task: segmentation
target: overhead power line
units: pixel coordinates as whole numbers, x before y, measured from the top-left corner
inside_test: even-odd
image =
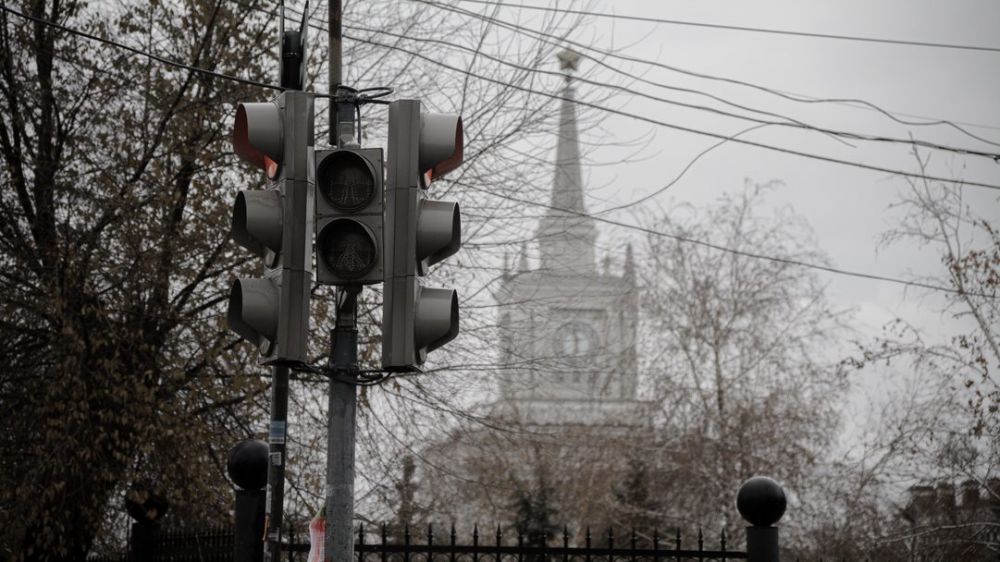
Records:
[[[748,87],[795,102],[812,104],[829,103],[877,112],[898,123],[910,126],[948,126],[975,140],[996,146],[1000,143],[974,134],[958,125],[1000,130],[1000,126],[969,123],[911,114],[887,110],[869,101],[853,98],[824,98],[770,88],[750,82],[696,72],[655,61],[629,56],[584,45],[565,38],[522,26],[491,16],[427,0],[415,0],[427,5],[494,24],[523,35],[530,36],[547,44],[559,46],[571,45],[583,51],[584,56],[598,65],[623,76],[655,87],[700,95],[743,110],[785,119],[809,129],[811,126],[784,115],[745,106],[701,90],[668,85],[625,71],[621,67],[608,64],[603,60],[584,54],[588,51],[608,57],[659,67],[675,72],[705,79],[726,82]],[[384,30],[376,30],[380,33],[422,42],[435,42],[467,50],[471,48],[446,41],[395,34]],[[882,142],[899,142],[912,144],[911,140],[902,139],[870,138]],[[966,149],[937,145],[939,149],[968,154]],[[309,21],[310,28],[327,33],[326,27]],[[229,1],[262,12],[266,11],[237,0]],[[485,54],[481,50],[476,52],[477,56],[484,56],[505,64],[511,64]],[[688,106],[680,102],[652,97],[665,103]],[[916,144],[932,147],[935,143],[917,140]],[[369,30],[360,26],[344,25],[348,29]],[[924,120],[912,121],[899,118],[900,115]],[[302,13],[291,7],[285,8],[300,17]],[[718,111],[701,106],[689,106],[697,109]],[[992,153],[982,153],[985,157],[996,158]],[[309,15],[309,20],[317,19]]]
[[[396,45],[390,45],[371,39],[352,36],[344,34],[345,38],[403,52],[411,56],[455,72],[469,75],[475,78],[528,93],[562,101],[567,101],[581,106],[679,131],[717,139],[801,157],[896,175],[941,182],[953,182],[954,178],[948,178],[923,174],[820,155],[749,140],[714,132],[700,130],[625,111],[522,86],[479,74],[447,64],[436,58]],[[1000,190],[1000,185],[991,184],[974,181],[962,181],[964,185]]]
[[[814,269],[836,274],[887,282],[944,292],[988,298],[998,298],[994,295],[959,291],[949,287],[879,275],[841,269],[803,261],[743,251],[692,238],[651,229],[582,212],[492,192],[477,186],[468,186],[474,189],[513,201],[588,218],[600,222],[717,250],[754,259],[759,259]],[[73,34],[131,52],[135,54],[148,57],[161,63],[223,79],[266,88],[281,90],[280,86],[232,76],[170,60],[135,48],[61,25],[46,19],[22,13],[1,5],[2,10],[17,16],[51,26]],[[952,181],[943,178],[877,168],[861,164],[828,159],[832,161],[913,177],[941,181]],[[510,84],[503,84],[523,91],[578,103],[602,109],[598,106]],[[739,139],[694,130],[689,131],[698,134],[718,137],[728,141],[747,143]],[[962,182],[968,185],[1000,189],[1000,186],[970,182]],[[433,62],[430,58],[396,47],[414,56]],[[491,82],[502,83],[470,72],[472,76]],[[787,150],[756,143],[748,144],[785,151]],[[444,64],[438,63],[444,67],[459,72],[467,72]],[[808,155],[810,157],[828,160],[825,156]],[[388,47],[375,41],[365,41],[377,45]],[[792,151],[787,151],[795,154],[806,155]],[[359,37],[350,39],[362,41]]]
[[[779,118],[786,121],[770,121],[730,112],[712,107],[688,103],[658,96],[623,86],[592,80],[585,77],[577,76],[573,80],[601,88],[607,88],[654,101],[748,121],[764,125],[771,125],[795,128],[817,132],[846,139],[874,142],[903,144],[973,156],[983,157],[1000,161],[1000,153],[951,146],[918,139],[905,139],[830,129],[809,124],[784,115],[754,109],[732,103],[699,91],[697,93],[709,96],[744,110],[763,114]],[[383,30],[345,24],[344,28],[373,33],[424,43],[431,43],[465,51],[515,69],[533,73],[560,77],[564,75],[560,72],[528,67],[485,53],[481,50],[439,39],[414,37]],[[689,89],[681,89],[690,92],[697,92]]]
[[[601,49],[491,16],[457,7],[428,0],[414,0],[422,3],[443,10],[473,18],[499,26],[554,46],[572,46],[593,62],[613,72],[643,82],[651,82],[646,79],[609,64],[587,53],[594,53],[619,60],[651,66],[698,78],[743,86],[798,103],[814,104],[833,103],[875,111],[900,124],[914,126],[930,126],[943,125],[948,126],[972,138],[989,144],[1000,145],[1000,143],[975,135],[959,125],[956,121],[907,114],[887,110],[878,105],[863,99],[853,98],[826,98],[810,96],[798,93],[790,93],[747,81],[689,70],[657,61],[627,55],[617,52]],[[979,124],[962,123],[971,126],[993,129],[1000,129],[1000,127]],[[913,121],[899,118],[899,114],[925,120],[927,121]]]
[[[435,59],[398,46],[389,45],[373,40],[349,36],[345,34],[347,38],[407,53],[415,57],[459,73],[464,73],[481,80],[507,86],[529,93],[566,101],[594,109],[685,132],[738,143],[802,157],[897,175],[942,182],[951,182],[953,179],[904,171],[808,153],[776,146],[683,126],[587,102],[504,82],[449,65]],[[64,26],[46,19],[22,13],[1,5],[0,9],[17,16],[61,29],[67,32],[153,59],[164,64],[219,78],[270,89],[281,90],[280,86],[228,75],[178,62],[110,40]],[[962,181],[964,185],[1000,190],[1000,185],[995,185],[972,181]],[[328,96],[328,94],[314,93],[318,96]]]
[[[527,10],[541,11],[557,13],[653,23],[758,33],[828,39],[911,46],[965,50],[1000,53],[1000,47],[993,47],[882,38],[856,36],[752,27],[709,23],[608,13],[564,8],[512,4],[487,0],[457,0],[460,2]]]
[[[946,286],[857,271],[843,269],[805,261],[745,251],[686,236],[656,230],[638,225],[597,216],[584,212],[560,207],[516,197],[510,194],[493,192],[476,185],[462,184],[472,189],[515,202],[591,219],[603,223],[659,237],[671,239],[683,243],[692,244],[743,257],[780,263],[817,270],[839,275],[885,282],[948,293],[994,299],[999,296],[984,293],[961,291]]]

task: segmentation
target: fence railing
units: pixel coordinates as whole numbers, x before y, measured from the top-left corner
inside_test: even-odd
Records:
[[[436,536],[433,527],[428,527],[422,536],[414,536],[405,528],[398,540],[391,539],[387,526],[382,526],[378,532],[370,533],[363,527],[359,527],[353,548],[357,562],[676,562],[734,560],[747,559],[747,552],[728,549],[726,533],[720,533],[715,540],[708,539],[702,529],[685,541],[679,528],[663,536],[657,531],[648,534],[632,531],[617,537],[612,529],[594,535],[588,530],[583,533],[582,544],[575,544],[567,528],[556,536],[529,536],[519,532],[504,533],[499,529],[483,535],[474,525],[470,542],[461,542],[453,525],[443,537]],[[135,534],[130,537],[127,551],[112,557],[92,558],[90,562],[239,562],[234,556],[235,532],[233,528],[220,527],[203,530],[156,529],[152,532]],[[281,559],[290,562],[303,562],[311,544],[295,541],[296,535],[288,534],[292,541],[283,543]]]
[[[487,535],[481,534],[478,526],[473,527],[471,543],[459,544],[456,529],[452,526],[443,538],[435,536],[433,526],[428,527],[422,541],[414,541],[409,528],[405,526],[393,541],[386,525],[373,533],[360,526],[357,532],[353,551],[358,562],[667,562],[746,559],[750,562],[779,562],[777,523],[785,511],[785,492],[772,479],[757,477],[744,482],[737,496],[737,508],[750,525],[746,529],[746,551],[729,550],[724,531],[715,539],[708,539],[700,528],[695,538],[685,543],[678,528],[666,537],[654,530],[650,535],[641,536],[634,530],[623,536],[616,536],[612,528],[596,536],[585,528],[581,543],[571,546],[571,533],[565,528],[556,536],[531,535],[516,531],[506,538],[500,527]],[[238,490],[237,495],[236,526],[205,531],[173,531],[160,529],[158,523],[148,521],[134,523],[126,552],[116,557],[91,560],[98,562],[258,562],[262,557],[262,541],[264,533],[263,491]],[[292,562],[303,561],[310,548],[309,544],[296,541],[294,534],[285,534],[279,549],[280,557]]]
[[[358,562],[624,562],[667,562],[747,559],[747,552],[728,550],[725,532],[720,533],[716,546],[707,545],[704,531],[698,530],[696,539],[686,548],[679,529],[664,538],[655,530],[649,535],[642,537],[634,530],[621,537],[616,537],[612,528],[598,536],[593,536],[589,529],[585,531],[582,545],[571,545],[571,537],[567,528],[557,537],[528,536],[518,531],[508,538],[500,528],[486,536],[481,535],[478,526],[474,526],[470,543],[459,544],[455,526],[451,527],[444,537],[436,537],[432,526],[428,527],[422,541],[415,541],[408,528],[404,529],[401,540],[391,541],[386,525],[373,538],[361,526],[357,532],[354,548]],[[309,551],[309,544],[293,543],[285,544],[285,551],[292,553],[304,553]]]

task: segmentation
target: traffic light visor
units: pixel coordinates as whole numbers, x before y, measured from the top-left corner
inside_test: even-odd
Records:
[[[464,143],[463,126],[461,116],[453,114],[422,113],[419,141],[419,164],[421,173],[430,172],[430,180],[440,177],[459,167],[463,163]]]
[[[236,242],[263,258],[266,258],[268,249],[275,255],[281,252],[283,213],[280,193],[273,190],[256,190],[252,191],[239,191],[233,210],[231,229],[231,235]]]
[[[419,201],[417,226],[416,231],[416,253],[418,274],[423,275],[427,273],[427,268],[455,254],[461,248],[461,223],[458,203],[446,201],[426,200]]]
[[[243,338],[259,347],[274,341],[276,337],[278,317],[278,290],[274,283],[266,279],[242,278],[235,280],[231,288],[227,314],[227,321],[231,329]]]
[[[417,292],[414,328],[416,348],[426,353],[437,349],[455,338],[459,332],[459,305],[456,290],[448,289],[418,287]]]
[[[268,177],[273,178],[277,175],[278,166],[282,158],[282,134],[280,110],[273,102],[239,104],[237,108],[233,134],[233,142],[234,152],[243,160],[266,171]]]

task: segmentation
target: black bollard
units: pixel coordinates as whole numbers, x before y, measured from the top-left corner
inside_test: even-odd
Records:
[[[234,533],[234,562],[261,562],[263,557],[266,493],[264,489],[267,479],[268,445],[260,440],[246,440],[239,443],[231,450],[227,466],[227,472],[237,487],[236,491]]]
[[[779,562],[779,552],[778,529],[772,525],[779,521],[785,512],[787,502],[784,491],[778,483],[771,478],[758,476],[748,479],[740,488],[737,498],[737,507],[742,517],[752,525],[747,527],[747,562]]]

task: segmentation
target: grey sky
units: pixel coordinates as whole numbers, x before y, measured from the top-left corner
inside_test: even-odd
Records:
[[[969,123],[969,131],[1000,143],[1000,53],[818,39],[589,17],[572,39],[600,48],[620,48],[623,54],[709,74],[733,78],[812,97],[864,99],[894,112]],[[837,267],[897,277],[932,272],[940,265],[935,253],[912,246],[877,248],[878,238],[896,217],[887,208],[906,183],[899,177],[728,143],[705,155],[674,187],[652,200],[665,207],[673,203],[705,204],[725,192],[741,190],[745,177],[761,183],[775,178],[785,183],[768,198],[774,205],[792,205],[815,229],[820,246]],[[784,1],[653,2],[560,3],[561,7],[627,15],[832,34],[1000,47],[1000,2],[858,1],[818,2]],[[641,161],[589,168],[589,211],[597,211],[653,192],[675,176],[692,158],[718,140],[646,124],[613,115],[604,122],[605,131],[581,131],[584,142],[613,142],[656,131]],[[947,127],[903,126],[871,110],[836,104],[801,104],[743,87],[698,79],[641,64],[615,63],[651,81],[706,91],[730,100],[830,128],[904,138],[910,135],[937,143],[991,151],[1000,150]],[[870,332],[897,314],[929,329],[941,325],[935,298],[891,284],[822,274],[836,303],[857,308],[859,325]],[[853,148],[822,134],[771,126],[750,132],[740,138],[884,167],[918,171],[908,146],[852,141]],[[729,135],[754,124],[622,94],[615,102],[626,111],[689,127]],[[1000,164],[987,159],[935,152],[928,173],[1000,185]],[[637,89],[671,99],[741,112],[699,96],[632,84]],[[969,195],[986,216],[1000,217],[996,190],[969,188]],[[611,164],[633,151],[611,147],[590,152],[593,161]],[[536,24],[542,13],[505,7],[498,16]],[[623,82],[603,69],[590,79]],[[609,216],[617,220],[631,219],[625,210]],[[484,6],[464,2],[463,8],[482,11]],[[581,93],[592,85],[579,84]]]

